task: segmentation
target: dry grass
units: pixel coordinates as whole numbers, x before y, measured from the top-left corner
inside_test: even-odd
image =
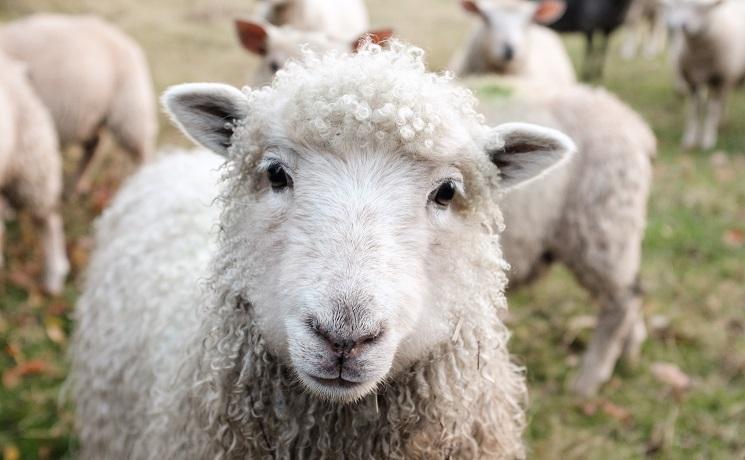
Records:
[[[558,269],[539,283],[512,296],[515,356],[527,365],[531,390],[530,425],[527,437],[533,458],[637,458],[645,456],[664,458],[745,458],[745,189],[745,93],[735,96],[717,153],[683,153],[678,150],[683,104],[672,92],[664,60],[623,62],[613,55],[605,83],[650,120],[660,141],[645,249],[643,277],[648,293],[645,310],[655,327],[637,369],[622,367],[596,400],[580,403],[564,391],[589,334],[581,319],[596,312],[565,270]],[[106,151],[94,193],[64,205],[68,245],[75,271],[63,297],[51,299],[40,296],[34,285],[40,270],[38,245],[29,222],[21,215],[10,227],[6,252],[10,268],[0,275],[0,444],[5,459],[70,457],[76,445],[71,430],[69,404],[59,401],[66,368],[66,346],[71,327],[69,316],[90,245],[91,222],[111,196],[129,165],[123,155]],[[135,0],[0,0],[0,19],[6,20],[36,11],[86,12],[99,14],[116,23],[142,43],[149,56],[158,90],[183,81],[226,81],[240,86],[256,62],[235,45],[231,19],[251,12],[251,1],[231,0]],[[433,68],[443,68],[466,33],[468,22],[452,0],[368,0],[375,25],[394,25],[400,36],[427,48]],[[691,389],[676,392],[650,374],[652,362],[673,362],[694,379]],[[163,117],[160,141],[164,143],[186,143]],[[575,57],[578,53],[580,42],[573,38],[566,40]]]

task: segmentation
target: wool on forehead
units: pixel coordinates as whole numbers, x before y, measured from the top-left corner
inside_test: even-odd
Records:
[[[451,155],[468,130],[482,126],[482,119],[475,110],[476,100],[470,91],[452,84],[452,75],[426,72],[424,50],[393,40],[385,48],[369,42],[355,53],[343,53],[336,51],[320,54],[306,49],[300,60],[290,62],[277,75],[271,86],[254,91],[246,90],[252,112],[266,114],[256,119],[281,119],[284,126],[291,127],[293,137],[310,143],[333,146],[355,142],[364,144],[383,145],[429,156]],[[249,116],[247,127],[250,131],[251,120]]]

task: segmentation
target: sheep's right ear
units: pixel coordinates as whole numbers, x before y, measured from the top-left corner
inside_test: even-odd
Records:
[[[382,29],[372,30],[365,33],[352,43],[352,51],[355,52],[359,51],[365,44],[370,43],[379,45],[388,40],[392,37],[394,33],[393,29],[389,28]]]
[[[466,11],[470,13],[481,15],[482,11],[476,0],[461,0],[461,7]]]
[[[565,161],[575,152],[576,147],[573,141],[566,135],[556,130],[525,123],[506,123],[490,130],[487,138],[485,149],[491,160],[499,169],[502,187],[508,189],[536,178]]]
[[[559,20],[563,16],[566,11],[566,2],[562,0],[542,0],[537,6],[533,17],[534,21],[540,24],[549,25]]]
[[[268,28],[269,26],[255,22],[238,19],[234,21],[239,40],[245,49],[260,56],[266,55],[268,51],[268,47],[269,33]]]
[[[248,114],[248,98],[239,90],[226,84],[194,83],[174,86],[168,89],[162,97],[162,103],[176,125],[190,138],[197,143],[218,154],[225,156],[227,152],[233,132],[231,125],[245,118]]]

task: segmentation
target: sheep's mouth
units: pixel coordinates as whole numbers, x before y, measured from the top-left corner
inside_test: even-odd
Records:
[[[356,382],[345,379],[341,377],[333,378],[327,378],[317,377],[312,375],[308,375],[312,380],[321,385],[328,387],[348,389],[354,388],[359,386],[363,384],[363,382]]]

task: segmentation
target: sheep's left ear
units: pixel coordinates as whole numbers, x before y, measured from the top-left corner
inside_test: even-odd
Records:
[[[239,89],[223,84],[201,83],[174,85],[166,91],[162,98],[162,103],[176,125],[190,138],[197,143],[218,154],[225,156],[229,147],[233,132],[232,125],[248,116],[248,99]]]
[[[394,31],[390,28],[384,28],[386,29],[381,29],[369,31],[365,33],[352,43],[352,51],[354,52],[358,51],[361,47],[367,43],[380,44],[390,39],[393,35]]]
[[[525,123],[507,123],[492,129],[489,133],[485,149],[491,160],[498,168],[503,188],[508,189],[536,178],[565,161],[576,151],[575,143],[566,135],[556,130]]]
[[[543,24],[551,24],[555,22],[563,16],[566,10],[566,3],[562,0],[542,0],[536,7],[533,18],[536,23]]]

